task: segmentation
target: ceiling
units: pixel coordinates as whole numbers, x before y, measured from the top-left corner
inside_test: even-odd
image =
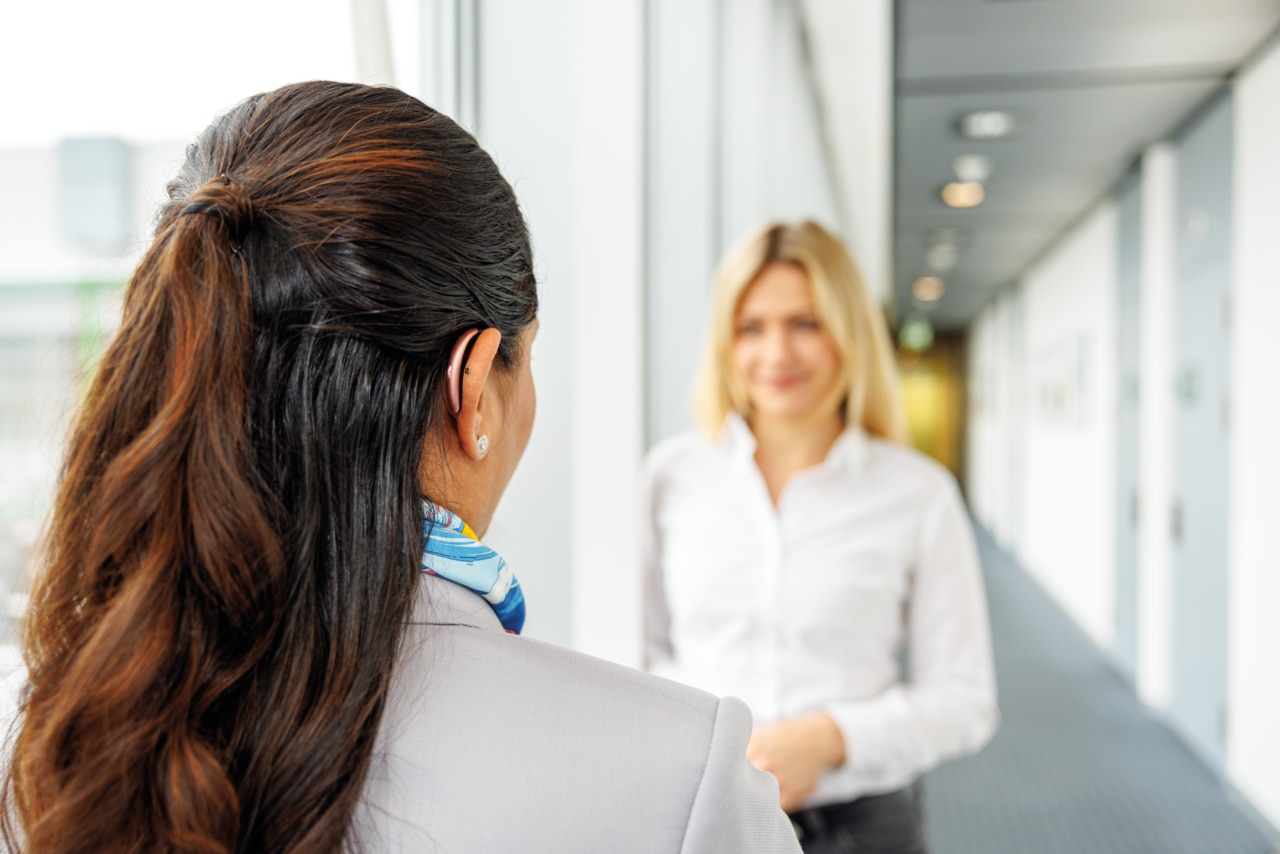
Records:
[[[897,0],[896,9],[894,256],[898,318],[923,311],[937,329],[962,328],[999,289],[1014,281],[1125,174],[1144,147],[1170,135],[1254,53],[1269,40],[1280,21],[1280,0]],[[967,153],[987,154],[993,165],[981,206],[956,211],[943,204],[938,191],[955,177],[954,158]],[[955,126],[959,115],[986,107],[1014,111],[1023,121],[1013,138],[975,142],[962,137]],[[951,270],[934,271],[926,261],[926,246],[947,228],[959,248],[958,261]],[[946,282],[946,294],[934,304],[917,303],[910,292],[917,276],[937,274]]]

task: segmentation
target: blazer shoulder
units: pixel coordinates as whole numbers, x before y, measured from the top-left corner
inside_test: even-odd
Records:
[[[710,727],[714,724],[721,699],[705,691],[629,667],[543,641],[527,638],[509,638],[516,641],[517,653],[510,664],[532,668],[546,679],[562,686],[564,690],[598,703],[623,705],[638,703],[646,708],[646,713],[684,719],[686,724]]]
[[[791,822],[781,810],[776,779],[747,762],[746,751],[754,723],[747,705],[735,697],[721,697],[654,675],[534,641],[529,644],[531,651],[557,659],[571,685],[588,675],[593,689],[601,692],[620,715],[642,709],[652,724],[637,746],[649,754],[647,773],[668,787],[674,816],[685,821],[678,850],[684,854],[797,854],[800,850]],[[687,745],[683,750],[671,750],[676,741]]]
[[[545,642],[464,625],[414,625],[380,732],[380,745],[367,790],[379,833],[393,849],[414,850],[416,834],[429,833],[438,851],[519,850],[528,854],[607,851],[624,853],[774,851],[751,843],[726,847],[708,837],[716,831],[716,816],[770,816],[789,825],[777,804],[776,783],[747,766],[745,750],[751,727],[749,711],[740,703]]]

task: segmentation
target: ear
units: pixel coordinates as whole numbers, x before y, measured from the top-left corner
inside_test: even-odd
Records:
[[[480,461],[486,454],[480,448],[478,440],[484,432],[482,423],[483,417],[481,412],[492,366],[500,345],[502,336],[498,329],[488,328],[479,333],[471,347],[470,352],[462,364],[460,387],[460,408],[454,416],[457,434],[461,448],[468,458],[474,461]]]

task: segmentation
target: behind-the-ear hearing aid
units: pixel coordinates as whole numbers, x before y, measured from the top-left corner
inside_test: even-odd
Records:
[[[480,331],[473,328],[463,333],[454,344],[446,371],[446,392],[451,414],[457,415],[461,410],[461,388],[464,362],[470,346]]]

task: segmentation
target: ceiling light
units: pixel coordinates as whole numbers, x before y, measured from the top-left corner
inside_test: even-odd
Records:
[[[953,162],[953,169],[958,179],[963,182],[985,183],[992,170],[992,160],[989,156],[982,154],[964,154],[955,158]]]
[[[1015,114],[1002,110],[981,110],[967,113],[961,116],[956,124],[959,133],[969,139],[986,140],[1006,138],[1013,135],[1018,129],[1021,122]]]
[[[926,262],[930,269],[939,272],[947,272],[953,269],[958,262],[959,249],[952,243],[938,243],[927,248],[925,255]]]
[[[941,191],[941,197],[945,204],[953,208],[972,208],[982,203],[985,198],[985,190],[982,184],[975,182],[952,182],[944,186]]]
[[[913,318],[906,321],[899,329],[899,342],[906,349],[921,352],[929,348],[934,339],[934,331],[931,325],[925,320],[921,318]]]
[[[916,279],[912,286],[912,293],[917,301],[929,303],[938,301],[945,294],[945,282],[937,276],[923,276]]]

